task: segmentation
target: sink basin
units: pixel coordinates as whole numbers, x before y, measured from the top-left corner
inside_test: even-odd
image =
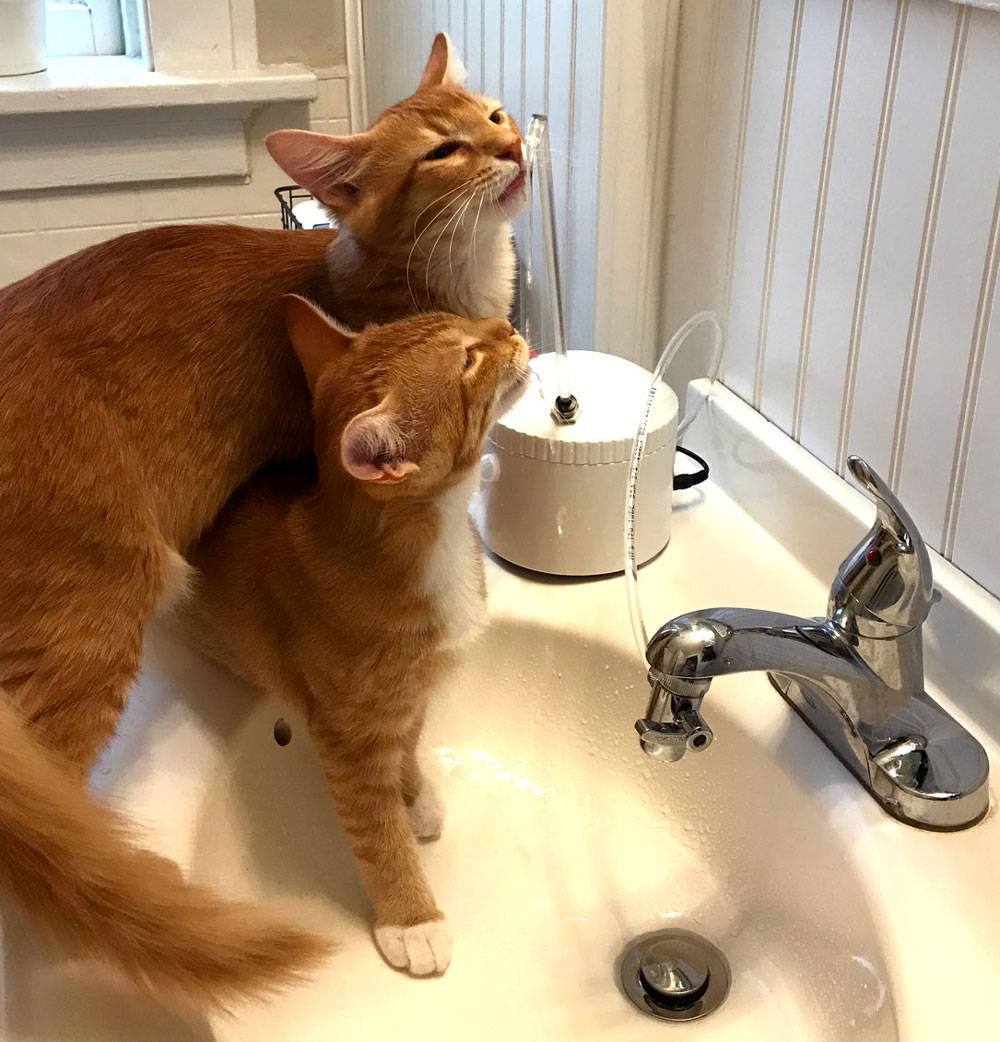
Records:
[[[727,742],[713,763],[697,757],[674,773],[642,757],[628,725],[629,703],[639,697],[637,661],[605,643],[578,639],[558,629],[501,619],[439,696],[427,732],[426,757],[447,801],[449,816],[442,841],[423,849],[430,878],[456,934],[456,962],[443,980],[419,983],[388,972],[370,946],[365,901],[334,815],[324,804],[322,778],[305,739],[280,749],[272,737],[274,710],[262,704],[241,723],[230,771],[202,805],[193,873],[228,891],[308,899],[315,922],[346,945],[310,998],[304,995],[295,1038],[321,1038],[345,1016],[353,1039],[386,1039],[397,1027],[402,1008],[446,1038],[461,1038],[473,1008],[483,1017],[477,1038],[645,1039],[663,1028],[636,1015],[614,988],[614,959],[629,939],[667,921],[704,932],[729,955],[735,983],[727,1005],[702,1026],[707,1038],[744,1038],[748,1019],[768,1037],[777,1038],[789,1020],[812,1026],[800,1039],[890,1039],[895,1037],[882,960],[863,891],[842,850],[825,835],[805,793],[738,726],[726,727]],[[252,1033],[243,1026],[219,1038],[269,1039],[287,1015],[287,1008]]]
[[[615,958],[631,937],[667,923],[701,931],[725,951],[733,969],[733,987],[726,1005],[698,1028],[705,1038],[745,1039],[747,1025],[774,1039],[790,1021],[804,1025],[798,1039],[895,1039],[885,968],[865,894],[842,848],[825,833],[808,795],[735,721],[719,720],[725,739],[711,758],[693,756],[671,771],[642,755],[629,725],[644,694],[638,659],[603,641],[582,639],[553,627],[500,618],[437,697],[426,735],[425,760],[448,805],[443,839],[422,849],[432,883],[457,938],[454,966],[440,981],[412,981],[384,967],[370,941],[365,898],[345,838],[329,803],[304,724],[291,716],[292,742],[281,748],[273,737],[276,710],[206,666],[185,661],[176,679],[196,670],[202,687],[234,709],[219,737],[227,750],[194,812],[189,874],[225,892],[276,902],[345,946],[314,984],[215,1032],[219,1040],[327,1039],[342,1023],[354,1040],[385,1040],[401,1023],[425,1022],[439,1037],[459,1039],[474,1012],[484,1019],[475,1034],[482,1039],[647,1039],[664,1029],[628,1006],[615,985]],[[184,656],[163,646],[157,651],[176,668]]]
[[[493,623],[435,697],[422,748],[427,771],[443,792],[448,810],[442,839],[420,853],[455,936],[455,962],[439,980],[411,980],[384,965],[371,942],[366,899],[301,721],[199,659],[167,628],[150,634],[144,673],[119,735],[95,772],[94,783],[142,824],[147,841],[224,894],[254,898],[338,940],[340,949],[315,979],[270,1002],[236,1010],[231,1018],[190,1019],[130,995],[93,969],[55,962],[40,952],[15,922],[8,925],[4,967],[8,1039],[59,1042],[241,1042],[414,1039],[647,1042],[676,1031],[711,1042],[889,1042],[940,1039],[945,1013],[927,1006],[926,973],[935,935],[960,948],[966,980],[986,982],[992,971],[973,911],[945,893],[973,856],[972,892],[997,869],[995,822],[953,837],[920,833],[887,818],[759,675],[719,679],[704,707],[717,737],[710,749],[669,766],[642,756],[631,724],[646,705],[645,669],[629,637],[621,579],[556,583],[489,563]],[[796,612],[818,610],[824,601],[820,584],[711,486],[676,516],[674,542],[643,574],[651,618],[664,618],[699,603],[747,603]],[[683,1028],[654,1021],[631,1006],[617,987],[615,960],[630,939],[665,925],[700,932],[724,952],[734,973],[730,995],[718,1012]],[[741,563],[734,574],[700,569],[708,548]],[[291,724],[291,743],[279,747],[273,735],[278,715]]]

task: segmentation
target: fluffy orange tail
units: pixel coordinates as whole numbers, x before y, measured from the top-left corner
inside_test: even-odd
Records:
[[[268,918],[251,906],[222,901],[206,889],[183,882],[174,863],[130,844],[125,823],[94,799],[49,753],[34,741],[11,706],[0,695],[0,887],[73,952],[102,958],[140,985],[165,998],[222,1007],[232,1000],[276,989],[301,977],[330,951],[320,938]]]

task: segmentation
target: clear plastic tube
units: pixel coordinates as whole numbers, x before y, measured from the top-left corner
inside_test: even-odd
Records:
[[[535,233],[534,216],[534,198],[535,194],[534,171],[536,140],[524,136],[524,155],[528,181],[528,203],[521,219],[521,226],[518,230],[519,247],[518,254],[518,278],[519,314],[518,329],[520,333],[529,344],[536,342],[535,332],[531,318],[531,302],[534,292],[534,273],[533,269]]]
[[[665,369],[671,364],[690,334],[702,324],[710,324],[714,331],[712,357],[706,375],[711,382],[716,381],[722,358],[722,331],[714,312],[704,311],[692,316],[677,330],[661,354],[654,370],[644,408],[640,418],[633,446],[627,483],[624,526],[625,560],[625,575],[630,618],[633,632],[640,654],[644,659],[648,638],[643,618],[638,585],[638,569],[635,546],[635,507],[641,463],[645,450],[649,422]],[[704,403],[704,399],[700,404],[690,411],[678,424],[675,441],[679,444],[684,433],[696,417]]]
[[[564,333],[564,317],[557,238],[555,228],[555,203],[551,155],[547,117],[536,113],[531,119],[525,138],[528,168],[533,188],[536,174],[537,178],[546,279],[549,287],[553,332],[553,344],[556,355],[558,397],[567,400],[572,399],[568,359]],[[530,270],[526,274],[529,287],[531,282]]]

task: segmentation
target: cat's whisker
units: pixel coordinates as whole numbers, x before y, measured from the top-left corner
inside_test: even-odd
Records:
[[[415,310],[418,311],[427,310],[420,307],[413,291],[410,276],[411,261],[414,253],[423,235],[433,226],[435,222],[454,201],[447,202],[439,209],[415,238],[407,257],[405,272],[408,292]],[[465,187],[473,181],[476,177],[470,177],[455,188],[439,196],[419,213],[414,223],[414,231],[419,218],[427,209]]]
[[[453,206],[456,208],[454,213],[450,215],[438,234],[427,256],[425,268],[425,291],[428,297],[430,297],[430,292],[429,277],[432,260],[438,244],[451,225],[453,220],[461,213],[461,205],[464,201],[464,195],[452,200],[448,205],[449,207]]]
[[[471,253],[475,280],[478,284],[479,278],[479,269],[478,260],[479,252],[476,246],[476,239],[478,231],[479,220],[481,215],[483,203],[485,199],[485,192],[480,192],[479,204],[471,235],[468,242],[467,249]]]
[[[432,207],[442,200],[456,193],[473,181],[476,175],[474,175],[457,186],[441,194],[424,207],[415,217],[413,225],[412,234],[418,239],[433,223],[436,218],[431,218],[425,228],[421,230],[420,235],[417,232],[417,227],[420,217]]]
[[[385,269],[389,262],[388,257],[378,269],[369,281],[365,286],[364,289],[369,289],[375,282]]]
[[[449,243],[448,260],[450,276],[454,279],[453,251],[455,236],[464,219],[466,213],[476,198],[476,190],[474,189],[470,194],[469,198],[461,212],[458,220],[454,225]]]
[[[414,240],[407,257],[406,271],[408,288],[414,305],[420,311],[410,285],[409,272],[411,263],[414,253],[417,249],[421,240],[428,230],[434,227],[438,219],[457,201],[455,200],[444,201],[442,206],[437,210]],[[467,185],[471,178],[455,189],[438,197],[437,202]]]
[[[434,253],[441,239],[452,224],[462,213],[462,209],[456,209],[455,214],[450,217],[435,240],[427,259],[425,270],[425,291],[430,298],[430,287],[429,280],[430,270]],[[454,201],[454,205],[458,206],[464,201],[464,197],[459,197],[459,199]]]

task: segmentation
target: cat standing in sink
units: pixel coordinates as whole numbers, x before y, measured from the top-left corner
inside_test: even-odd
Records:
[[[441,821],[440,806],[422,781],[415,754],[429,690],[458,647],[476,633],[484,620],[485,589],[479,545],[467,512],[487,431],[527,382],[528,349],[505,318],[474,321],[435,312],[349,336],[306,300],[292,295],[283,304],[291,342],[302,363],[313,395],[318,481],[291,489],[286,475],[259,476],[234,497],[188,559],[198,569],[193,598],[184,608],[186,627],[203,650],[233,673],[302,709],[320,756],[330,792],[348,833],[374,908],[376,941],[387,961],[416,975],[444,972],[450,960],[451,939],[418,862],[415,838],[437,838]]]

